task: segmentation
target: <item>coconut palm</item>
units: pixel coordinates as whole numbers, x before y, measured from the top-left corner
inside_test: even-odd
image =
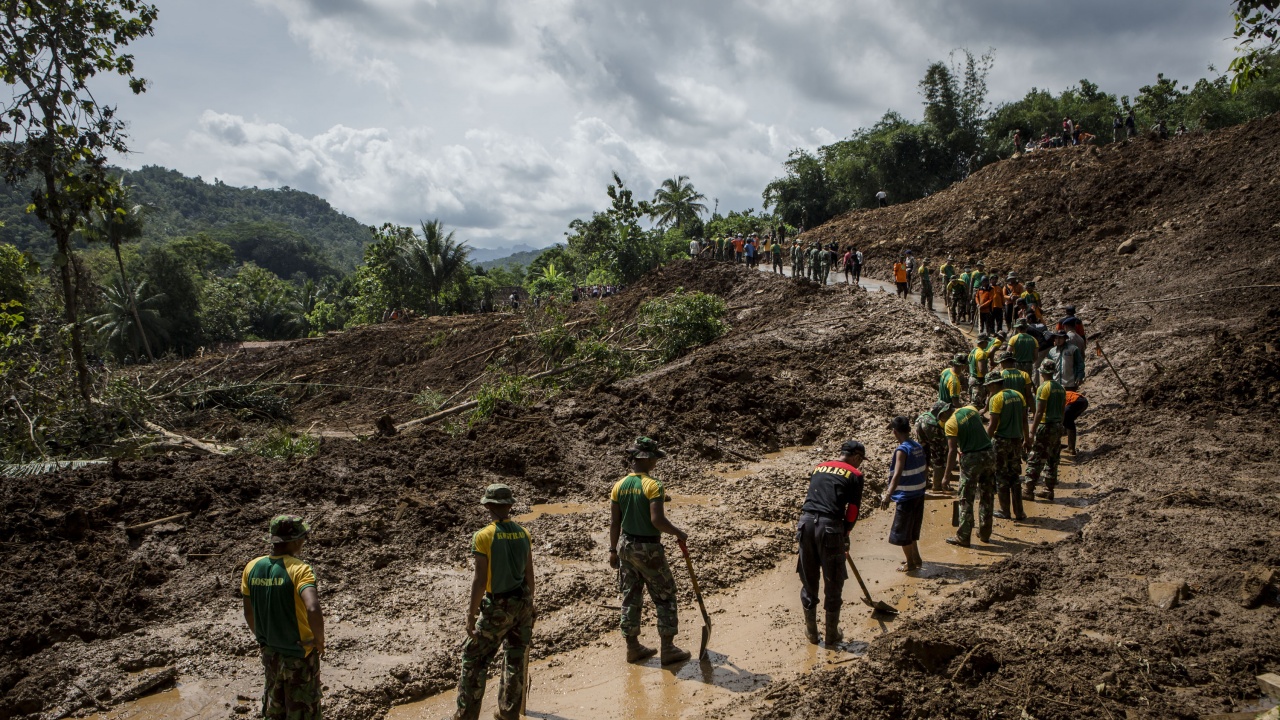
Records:
[[[421,223],[422,236],[414,236],[402,245],[399,260],[401,272],[423,290],[425,309],[428,313],[437,314],[443,309],[446,293],[465,277],[470,249],[464,242],[455,241],[453,231],[445,233],[442,222],[437,219]]]
[[[655,219],[659,226],[669,227],[674,226],[683,230],[705,212],[705,195],[698,192],[689,181],[688,176],[682,175],[665,180],[655,192],[649,211],[650,217]]]
[[[143,281],[131,293],[125,289],[123,283],[115,284],[104,288],[104,312],[89,319],[88,323],[103,337],[109,347],[120,357],[139,357],[141,345],[148,345],[148,335],[164,340],[168,336],[165,322],[158,308],[168,299],[164,293],[153,293],[147,282]]]
[[[107,242],[111,245],[118,263],[122,296],[131,303],[136,299],[135,294],[131,292],[120,252],[120,244],[142,237],[144,218],[144,206],[129,203],[129,191],[122,178],[116,181],[106,193],[103,200],[91,210],[88,220],[82,228],[82,232],[88,240]],[[136,303],[129,306],[136,326],[143,327],[143,321]],[[148,358],[154,362],[154,355],[146,334],[142,333],[141,339]]]

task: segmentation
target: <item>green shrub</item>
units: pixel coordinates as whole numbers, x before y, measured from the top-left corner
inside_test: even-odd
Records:
[[[726,307],[723,298],[701,292],[685,293],[682,287],[672,294],[644,302],[639,311],[639,333],[657,352],[661,362],[668,362],[682,356],[696,347],[710,343],[725,333],[728,327],[722,320]]]
[[[531,392],[531,384],[528,377],[520,375],[509,375],[501,373],[495,382],[482,385],[474,397],[478,404],[475,410],[471,414],[471,420],[473,424],[478,421],[491,416],[500,402],[507,402],[517,405],[523,405],[528,402]]]
[[[263,457],[290,460],[300,457],[307,457],[314,456],[318,451],[320,442],[317,437],[305,434],[296,434],[283,427],[272,428],[264,438],[250,442],[245,449],[249,452]]]

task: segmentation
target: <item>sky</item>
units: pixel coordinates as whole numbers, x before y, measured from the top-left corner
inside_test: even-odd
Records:
[[[923,113],[917,84],[927,65],[959,48],[994,53],[988,99],[995,103],[1019,98],[1032,87],[1061,91],[1086,77],[1108,92],[1133,95],[1160,72],[1186,83],[1226,67],[1232,55],[1230,4],[1224,0],[910,0],[638,1],[596,0],[159,0],[155,34],[131,45],[139,74],[151,81],[147,94],[133,97],[116,81],[104,81],[100,93],[129,123],[131,154],[118,162],[127,167],[158,165],[238,186],[290,187],[315,193],[362,222],[414,225],[436,217],[475,247],[546,246],[563,240],[569,221],[607,207],[605,188],[615,171],[642,198],[668,178],[685,174],[720,212],[761,207],[761,192],[793,150],[831,143],[895,110],[915,120]]]

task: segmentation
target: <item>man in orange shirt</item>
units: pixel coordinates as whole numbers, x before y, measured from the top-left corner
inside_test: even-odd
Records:
[[[744,249],[746,241],[740,233],[732,241],[735,254],[734,263],[742,263],[744,260]]]
[[[907,298],[909,294],[908,287],[908,277],[905,263],[900,260],[893,264],[893,270],[896,286],[896,294],[902,298]]]
[[[975,304],[978,310],[980,331],[986,333],[993,333],[992,318],[993,297],[994,293],[989,284],[985,280],[975,291]]]
[[[1003,330],[1004,325],[1005,305],[1005,292],[1002,281],[997,277],[992,282],[992,318],[991,316],[992,328],[988,331],[993,334]]]

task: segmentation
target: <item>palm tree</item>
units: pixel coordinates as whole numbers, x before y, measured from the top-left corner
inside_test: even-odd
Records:
[[[664,181],[656,191],[650,207],[650,217],[656,219],[658,225],[683,229],[705,212],[705,195],[696,191],[687,176],[681,175]]]
[[[147,340],[149,334],[162,339],[168,338],[165,323],[158,308],[168,299],[164,293],[152,293],[147,281],[143,281],[130,293],[122,283],[104,287],[104,312],[89,319],[88,323],[98,331],[117,355],[137,357],[139,353],[139,341],[149,347]]]
[[[442,222],[438,219],[421,223],[422,237],[415,236],[403,245],[400,259],[403,271],[422,285],[428,313],[436,314],[443,307],[445,293],[465,277],[470,250],[464,242],[455,242],[453,231],[445,233]]]
[[[143,327],[143,322],[136,304],[136,296],[130,290],[120,251],[121,243],[139,238],[143,235],[144,209],[143,205],[130,205],[128,189],[121,177],[110,187],[102,201],[91,210],[88,223],[81,229],[87,239],[108,242],[113,249],[119,268],[122,297],[128,301],[137,327]],[[142,342],[149,360],[154,361],[155,357],[146,334],[142,332]]]

